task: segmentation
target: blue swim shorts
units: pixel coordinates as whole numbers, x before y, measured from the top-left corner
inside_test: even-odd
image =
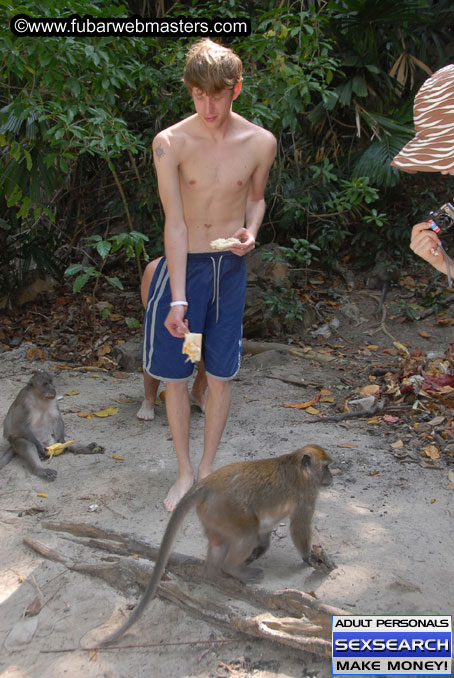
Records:
[[[187,257],[186,296],[188,303],[186,316],[190,332],[203,333],[202,354],[207,374],[219,380],[231,380],[239,370],[242,350],[242,323],[246,285],[246,270],[244,258],[227,251],[208,253],[189,253]],[[183,338],[174,338],[163,325],[170,308],[171,296],[167,263],[164,256],[157,266],[150,287],[144,322],[143,365],[145,372],[158,379],[168,381],[185,381],[192,375],[194,366],[182,352]]]

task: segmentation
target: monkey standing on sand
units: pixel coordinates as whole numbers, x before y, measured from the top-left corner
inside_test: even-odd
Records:
[[[57,394],[52,375],[46,371],[38,370],[33,375],[28,384],[23,387],[10,407],[4,421],[4,437],[10,442],[10,447],[0,458],[0,469],[4,467],[12,458],[16,454],[24,460],[35,475],[50,481],[56,480],[57,470],[45,468],[40,460],[48,458],[46,447],[57,442],[64,443],[64,423],[58,405]],[[79,452],[87,450],[89,446],[77,448]],[[72,451],[76,451],[76,447],[71,447]]]
[[[261,580],[263,573],[260,568],[252,568],[247,565],[268,550],[272,531],[283,518],[290,516],[290,530],[292,539],[304,561],[309,562],[311,550],[311,522],[318,492],[321,486],[332,484],[332,476],[328,466],[331,460],[322,448],[316,445],[308,445],[292,453],[275,458],[234,463],[220,468],[193,486],[179,502],[168,523],[151,578],[140,602],[124,625],[100,644],[107,645],[117,640],[136,622],[155,593],[171,552],[173,544],[182,521],[190,509],[195,507],[208,539],[208,551],[206,561],[206,574],[210,577],[228,574],[245,583]]]

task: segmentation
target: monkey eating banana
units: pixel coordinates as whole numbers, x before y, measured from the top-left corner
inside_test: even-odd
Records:
[[[16,455],[25,461],[32,473],[49,481],[55,480],[58,471],[44,467],[42,460],[48,459],[47,448],[57,443],[64,443],[64,425],[61,413],[58,406],[57,393],[52,375],[48,372],[43,370],[37,370],[29,381],[20,391],[8,410],[4,422],[4,436],[11,445],[0,458],[0,470]],[[87,446],[77,446],[71,445],[70,450],[76,453],[87,453],[93,451],[97,445],[93,443]]]

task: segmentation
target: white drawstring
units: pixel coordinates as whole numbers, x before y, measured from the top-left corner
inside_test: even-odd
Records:
[[[216,291],[217,295],[216,314],[216,323],[218,322],[219,314],[219,302],[220,296],[219,292],[220,282],[220,274],[221,264],[223,257],[222,255],[219,259],[217,277],[217,287]]]
[[[215,282],[216,278],[216,265],[214,257],[210,257],[213,265],[213,296],[211,302],[212,304],[215,300],[216,296],[216,286]]]
[[[216,302],[216,323],[218,322],[219,316],[219,300],[220,296],[219,292],[220,284],[220,272],[223,255],[221,255],[218,262],[217,271],[216,268],[216,262],[214,257],[210,257],[212,261],[213,265],[213,296],[211,302],[212,303]]]

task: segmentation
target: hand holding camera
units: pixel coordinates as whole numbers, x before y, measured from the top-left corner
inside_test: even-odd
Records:
[[[430,212],[428,222],[430,224],[430,228],[436,233],[445,232],[451,228],[454,224],[454,206],[448,202],[443,205],[437,210]]]
[[[454,276],[454,261],[448,257],[443,247],[438,234],[444,233],[454,225],[454,208],[451,203],[447,203],[437,210],[430,213],[427,221],[415,225],[412,230],[410,246],[413,252],[425,260],[438,270],[448,276],[448,281],[450,287],[451,285],[451,277]]]
[[[454,175],[454,64],[449,64],[432,74],[419,89],[414,100],[414,115],[415,135],[390,162],[393,167],[409,173],[422,172],[439,172],[444,175]],[[438,234],[446,231],[454,225],[454,208],[451,203],[447,203],[430,214],[428,220],[413,227],[410,247],[414,252],[441,272],[447,275],[449,287],[454,276],[454,261],[446,254]]]

